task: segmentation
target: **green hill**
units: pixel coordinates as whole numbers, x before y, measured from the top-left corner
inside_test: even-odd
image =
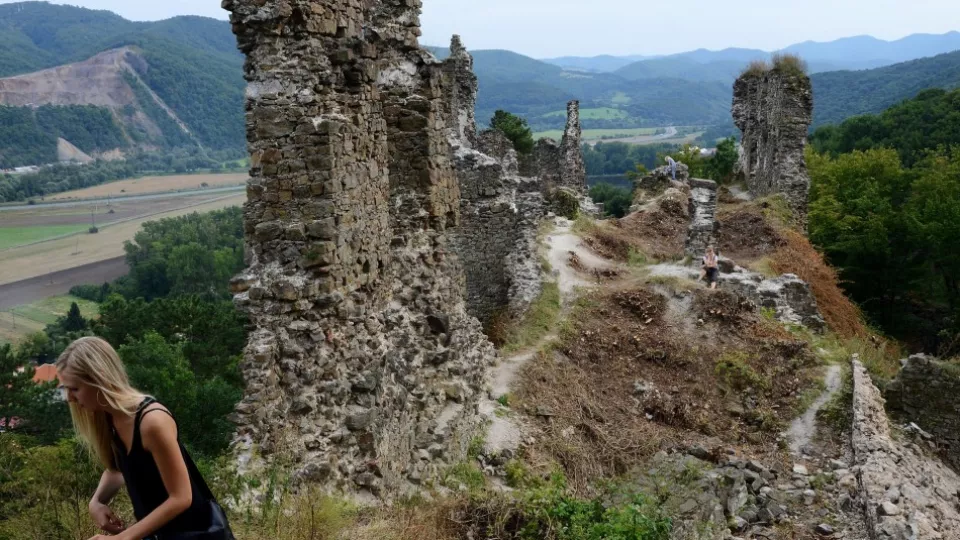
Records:
[[[839,122],[852,116],[871,113],[878,113],[902,100],[912,98],[924,89],[933,88],[951,89],[960,86],[960,51],[869,70],[820,73],[812,76],[814,96],[814,126]]]
[[[110,12],[36,2],[0,5],[0,77],[26,74],[51,67],[83,61],[101,52],[131,45],[147,63],[136,68],[140,78],[186,124],[193,137],[182,137],[182,129],[162,129],[166,147],[197,143],[212,149],[243,149],[245,142],[243,111],[243,94],[245,83],[242,76],[243,57],[238,50],[229,23],[203,17],[176,17],[165,21],[144,23],[128,21]]]
[[[877,115],[867,115],[851,118],[838,125],[830,125],[819,128],[811,137],[811,143],[818,152],[836,156],[858,150],[864,151],[877,148],[894,148],[904,164],[909,167],[921,160],[929,149],[954,146],[960,148],[960,88],[949,92],[942,89],[929,89],[923,91],[916,97],[898,104]]]

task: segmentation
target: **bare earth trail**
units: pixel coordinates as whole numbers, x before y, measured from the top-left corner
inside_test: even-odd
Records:
[[[497,414],[498,409],[507,412],[497,400],[502,396],[508,395],[520,371],[526,363],[533,359],[542,347],[557,338],[555,332],[550,332],[533,345],[523,350],[502,358],[498,365],[493,368],[490,375],[491,389],[489,395],[480,402],[480,414],[489,422],[485,440],[485,452],[490,455],[500,454],[505,451],[516,452],[521,442],[522,430],[515,418],[508,414]],[[576,298],[576,288],[586,288],[596,284],[570,265],[571,253],[575,253],[585,269],[601,269],[615,266],[612,262],[597,255],[584,246],[579,237],[572,232],[572,223],[562,218],[556,218],[556,228],[546,238],[547,256],[560,291],[561,301],[561,321]]]
[[[809,445],[816,433],[816,416],[819,411],[833,396],[841,388],[841,367],[835,364],[829,366],[825,379],[825,390],[809,408],[804,414],[793,421],[787,433],[790,451],[795,456],[800,456],[804,453],[804,449]]]

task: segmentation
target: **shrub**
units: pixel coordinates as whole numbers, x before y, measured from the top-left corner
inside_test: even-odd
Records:
[[[575,220],[580,214],[580,204],[575,194],[568,190],[560,188],[554,191],[551,202],[554,212],[568,219]]]

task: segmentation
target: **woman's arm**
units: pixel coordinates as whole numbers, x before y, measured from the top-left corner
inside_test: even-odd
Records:
[[[121,471],[107,470],[102,474],[100,482],[88,506],[90,514],[100,529],[111,534],[116,534],[123,531],[123,523],[108,506],[124,484],[124,480]]]
[[[142,417],[141,434],[144,449],[151,453],[156,464],[168,496],[167,500],[144,518],[118,536],[118,540],[139,540],[152,534],[189,508],[192,502],[192,493],[191,484],[187,468],[177,440],[177,427],[172,417],[165,413],[156,413]]]

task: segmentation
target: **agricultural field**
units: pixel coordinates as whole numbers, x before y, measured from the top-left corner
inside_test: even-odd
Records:
[[[204,195],[178,196],[169,198],[113,202],[110,209],[101,203],[94,206],[94,212],[99,231],[96,235],[86,233],[91,219],[89,206],[43,208],[41,204],[26,210],[0,211],[0,238],[21,234],[28,236],[38,236],[50,226],[82,226],[82,233],[36,243],[22,244],[0,250],[0,285],[83,266],[124,256],[123,241],[131,240],[144,222],[196,212],[204,212],[244,204],[247,193],[240,191],[236,193],[216,193]],[[15,234],[15,230],[27,231]]]
[[[194,190],[241,185],[245,183],[248,177],[247,173],[226,173],[218,174],[178,175],[168,176],[148,176],[140,178],[121,180],[87,188],[56,194],[44,200],[50,201],[59,201],[137,195],[184,190]]]
[[[89,225],[45,225],[30,227],[18,227],[0,226],[0,251],[12,247],[31,243],[80,232],[88,229]]]
[[[0,312],[0,345],[8,343],[16,344],[32,333],[43,331],[46,325],[55,323],[58,318],[66,315],[72,302],[76,302],[85,318],[94,318],[99,315],[97,303],[67,295],[62,295],[48,298],[24,305],[17,306]]]
[[[658,130],[663,128],[649,127],[651,128],[626,128],[604,129],[587,129],[582,131],[582,138],[585,142],[590,141],[598,141],[605,138],[622,137],[653,136]],[[561,139],[563,135],[563,130],[551,130],[535,133],[533,135],[534,139],[547,138]]]
[[[620,109],[607,107],[600,108],[591,108],[581,109],[580,116],[582,120],[614,120],[631,118],[629,113]],[[540,118],[553,118],[558,117],[565,118],[567,114],[566,109],[545,114]]]

